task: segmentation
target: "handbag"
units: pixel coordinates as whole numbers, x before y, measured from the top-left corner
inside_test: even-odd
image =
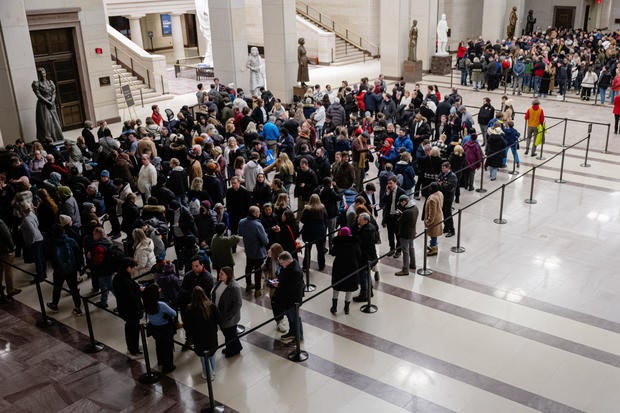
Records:
[[[295,246],[295,249],[297,253],[301,254],[302,252],[303,246],[302,242],[299,241],[295,239],[294,235],[289,225],[286,225],[292,240]]]

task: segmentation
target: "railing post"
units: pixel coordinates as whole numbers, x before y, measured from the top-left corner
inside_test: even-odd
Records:
[[[566,149],[564,148],[562,151],[561,163],[560,174],[559,179],[556,179],[555,182],[558,183],[564,183],[567,181],[563,180],[563,174],[565,159],[565,153]]]
[[[372,294],[372,285],[371,274],[370,276],[372,266],[370,260],[367,264],[366,272],[367,282],[368,287],[367,288],[367,303],[359,308],[361,311],[368,314],[377,312],[378,308],[376,305],[372,304],[371,300]]]
[[[147,81],[149,89],[151,88],[150,72],[147,68],[146,75],[147,73]]]
[[[565,145],[566,140],[567,126],[568,119],[566,118],[564,118],[564,126],[563,135],[562,146],[563,148],[566,147],[566,143]]]
[[[584,161],[584,163],[579,165],[582,167],[586,167],[586,168],[591,166],[592,165],[588,164],[588,159],[590,143],[591,133],[592,129],[592,125],[591,122],[588,126],[588,134],[586,144],[586,151]]]
[[[536,204],[537,202],[534,198],[533,200],[533,195],[535,176],[536,167],[535,165],[532,169],[531,185],[530,190],[530,194],[529,198],[524,201],[525,203],[530,204]]]
[[[103,344],[95,340],[90,311],[88,299],[86,297],[82,297],[83,307],[84,305],[84,311],[86,319],[89,336],[89,343],[84,350],[87,353],[96,353],[102,351],[104,348]]]
[[[165,90],[164,81],[163,75],[160,75],[161,84],[162,90],[162,94],[165,94]]]
[[[307,292],[312,292],[316,290],[316,285],[310,283],[310,275],[309,277],[310,270],[310,264],[311,244],[307,242],[304,246],[304,261],[307,262],[307,265],[304,265],[304,271],[306,274],[306,281],[304,291]],[[324,248],[324,244],[323,246],[319,246],[316,248]]]
[[[201,413],[213,413],[223,411],[222,407],[216,406],[214,397],[213,386],[212,382],[213,378],[209,364],[208,360],[210,355],[209,351],[207,349],[204,353],[205,360],[207,367],[207,382],[209,402],[209,406],[201,409]]]
[[[301,342],[300,335],[301,323],[299,311],[300,307],[300,303],[295,303],[295,312],[297,325],[296,332],[295,336],[296,346],[295,350],[288,354],[288,359],[292,361],[298,362],[302,362],[308,359],[308,352],[301,350],[300,343]]]
[[[609,145],[610,134],[611,124],[608,124],[607,127],[607,133],[606,137],[604,153],[608,153],[608,143]]]
[[[423,268],[417,270],[417,274],[424,276],[430,275],[433,273],[432,270],[428,269],[427,266],[427,260],[428,246],[427,248],[428,240],[428,236],[426,228],[424,231],[424,249]]]
[[[541,144],[539,150],[539,156],[534,159],[540,160],[544,160],[546,159],[543,155],[544,147],[546,136],[546,127],[542,132],[542,137]]]
[[[159,381],[161,377],[161,373],[157,371],[151,369],[146,333],[146,329],[145,325],[141,322],[140,327],[141,338],[143,349],[144,359],[146,368],[146,372],[139,377],[139,381],[144,384],[151,384],[155,383]]]
[[[35,283],[41,312],[41,319],[36,322],[36,325],[41,328],[52,326],[54,323],[52,319],[48,317],[46,312],[45,305],[41,288],[40,283],[41,280],[37,274],[34,278]]]
[[[475,190],[476,192],[481,193],[485,193],[488,191],[484,188],[483,188],[484,170],[484,160],[483,162],[483,166],[482,164],[480,169],[481,173],[480,182],[480,187]],[[475,174],[475,171],[474,172]]]
[[[140,94],[141,105],[144,109],[144,107],[143,92],[141,87],[140,90],[139,88]]]
[[[461,225],[462,209],[458,209],[457,224],[457,245],[452,247],[451,246],[451,251],[455,253],[461,253],[465,252],[465,248],[460,245],[461,243]]]
[[[502,184],[501,191],[500,210],[499,214],[499,218],[494,219],[493,222],[497,224],[506,224],[507,220],[503,218],[504,194],[505,196],[505,184]]]
[[[516,168],[517,160],[516,162],[517,151],[516,146],[517,148],[517,142],[516,142],[508,148],[511,153],[514,148],[515,152],[513,154],[513,165],[512,170],[507,173],[513,175],[518,174],[517,170],[516,172]],[[507,150],[506,159],[507,159],[508,152]]]

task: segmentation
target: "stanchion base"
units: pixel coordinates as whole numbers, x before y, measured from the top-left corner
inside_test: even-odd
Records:
[[[534,199],[526,199],[524,202],[528,204],[535,204],[538,202]]]
[[[238,324],[237,327],[237,334],[241,334],[245,332],[246,331],[246,327],[240,324]]]
[[[158,382],[161,378],[161,373],[156,371],[151,371],[150,373],[146,373],[142,374],[139,378],[140,383],[145,384],[152,384]]]
[[[288,359],[295,362],[302,362],[308,359],[308,354],[306,351],[300,350],[299,352],[295,351],[292,352],[287,355]]]
[[[513,171],[509,171],[508,174],[513,175],[518,175],[519,173],[519,172],[515,170]]]
[[[304,289],[305,292],[312,292],[316,290],[316,286],[313,284],[306,284],[305,288]]]
[[[481,193],[485,193],[488,191],[484,188],[479,188],[474,190],[476,191],[475,192]]]
[[[418,275],[427,276],[432,274],[433,272],[433,271],[427,268],[426,269],[422,268],[420,269],[418,269],[417,272]]]
[[[560,179],[556,179],[555,182],[561,184],[566,183],[567,181]]]
[[[372,304],[366,304],[362,306],[361,305],[360,310],[361,312],[369,314],[374,313],[375,313],[378,311],[378,307],[376,305]]]
[[[592,166],[589,164],[587,164],[583,163],[585,164],[580,164],[581,167],[584,167],[587,168]]]
[[[48,317],[46,318],[42,318],[38,320],[37,319],[36,325],[37,327],[42,328],[46,328],[51,326],[54,325],[54,320]]]
[[[209,407],[206,407],[200,410],[201,413],[215,413],[224,412],[225,410],[223,406],[217,406],[213,408]]]
[[[501,219],[497,218],[493,220],[494,223],[499,224],[506,224],[507,222],[507,220],[505,219]]]
[[[90,343],[85,347],[84,352],[90,354],[96,353],[101,351],[104,350],[104,345],[99,342],[93,343],[95,344]]]
[[[541,160],[545,160],[547,159],[543,156],[539,156],[534,159]]]
[[[460,247],[454,246],[455,247],[451,247],[451,251],[455,253],[461,253],[465,252],[465,248],[464,247]]]

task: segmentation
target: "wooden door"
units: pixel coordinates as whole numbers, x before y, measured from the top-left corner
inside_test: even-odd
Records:
[[[576,7],[560,7],[556,6],[554,9],[554,20],[553,27],[573,28],[574,22]]]

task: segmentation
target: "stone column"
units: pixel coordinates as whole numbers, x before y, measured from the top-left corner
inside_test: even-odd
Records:
[[[0,99],[0,127],[6,143],[13,143],[19,137],[23,137],[28,143],[36,139],[36,128],[35,113],[37,100],[30,86],[37,76],[26,15],[24,0],[15,0],[11,1],[0,1],[0,88],[4,93],[4,99]]]
[[[248,56],[248,46],[245,25],[245,0],[209,0],[209,14],[211,25],[211,36],[215,74],[223,84],[234,83],[236,87],[240,87],[249,92],[249,73],[245,68]]]
[[[609,0],[610,1],[603,1],[597,4],[596,5],[596,13],[595,28],[610,28],[613,26],[612,13],[612,5],[613,1]]]
[[[142,31],[141,26],[140,19],[146,15],[132,15],[128,17],[130,25],[131,39],[136,45],[143,49],[144,49],[143,42]]]
[[[198,16],[198,12],[197,10],[195,15],[196,24],[197,39],[198,47],[198,54],[204,56],[207,46],[207,40],[201,29],[200,22],[200,20]]]
[[[403,63],[408,58],[409,31],[411,24],[411,19],[409,19],[409,2],[406,0],[382,0],[380,3],[379,16],[380,14],[380,37],[381,71],[386,77],[398,79],[402,74]],[[424,30],[419,29],[418,42],[419,44]],[[418,59],[423,60],[423,55],[417,53]]]
[[[423,61],[423,68],[425,71],[430,70],[431,64],[431,58],[435,53],[436,37],[436,31],[438,20],[437,10],[438,6],[438,0],[421,0],[415,2],[415,5],[412,9],[409,21],[414,19],[418,20],[418,33],[417,58]],[[408,29],[407,36],[401,42],[408,45]],[[447,16],[449,26],[452,19],[457,16]],[[382,45],[381,53],[383,56],[384,50]],[[390,21],[385,22],[389,27]]]
[[[173,50],[175,63],[179,59],[185,58],[185,52],[184,47],[182,26],[181,21],[181,17],[182,13],[171,13],[172,38],[173,42]]]
[[[505,39],[506,35],[506,29],[508,21],[506,14],[509,16],[511,10],[507,10],[507,0],[484,0],[483,7],[482,36],[485,41],[490,40],[493,44],[497,39]]]
[[[292,87],[297,84],[297,49],[298,45],[297,41],[295,0],[262,0],[262,13],[266,71],[266,82],[269,89],[274,95],[286,102],[292,102]]]

